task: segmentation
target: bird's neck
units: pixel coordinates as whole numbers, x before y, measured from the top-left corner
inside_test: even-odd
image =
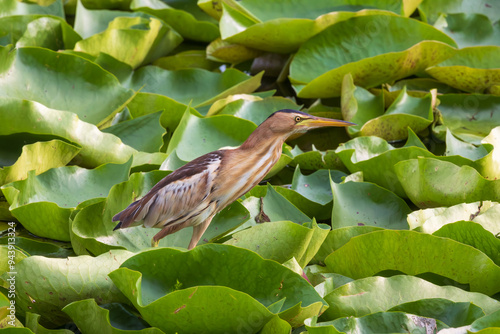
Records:
[[[239,148],[240,150],[245,151],[251,151],[253,152],[270,150],[272,148],[277,147],[281,148],[283,144],[287,137],[282,134],[274,132],[268,127],[259,126],[247,139]]]

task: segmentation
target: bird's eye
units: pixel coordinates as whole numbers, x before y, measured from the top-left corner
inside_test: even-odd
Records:
[[[301,121],[301,117],[300,116],[296,116],[295,118],[295,122],[297,123]]]

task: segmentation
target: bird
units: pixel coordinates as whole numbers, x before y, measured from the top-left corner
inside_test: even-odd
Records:
[[[131,204],[112,218],[113,223],[119,221],[113,231],[141,224],[145,227],[162,229],[152,238],[151,247],[157,247],[160,240],[166,236],[189,226],[193,226],[193,231],[188,250],[195,247],[216,214],[250,190],[262,180],[280,158],[285,140],[294,134],[307,132],[312,129],[326,127],[344,127],[356,124],[345,121],[314,116],[301,111],[290,109],[282,109],[273,113],[253,131],[243,144],[238,147],[223,148],[198,157],[172,172],[161,180],[145,195]]]

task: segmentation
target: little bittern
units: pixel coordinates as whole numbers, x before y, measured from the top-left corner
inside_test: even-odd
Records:
[[[285,109],[276,112],[269,116],[248,138],[242,145],[236,148],[223,148],[197,158],[171,173],[160,181],[142,198],[132,203],[124,210],[114,216],[112,221],[120,221],[114,230],[142,224],[146,227],[162,228],[152,239],[152,245],[157,246],[160,239],[185,227],[193,226],[193,233],[188,249],[195,247],[210,223],[214,215],[247,192],[262,180],[280,158],[284,141],[292,134],[305,132],[311,129],[330,126],[349,126],[354,124],[349,122],[313,116],[300,111]]]

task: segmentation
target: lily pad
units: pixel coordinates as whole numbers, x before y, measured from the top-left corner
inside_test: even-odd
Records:
[[[83,58],[68,54],[58,53],[47,49],[28,47],[11,50],[7,47],[0,47],[0,95],[2,97],[25,99],[38,102],[50,108],[74,112],[83,121],[97,125],[103,124],[124,107],[133,96],[133,92],[121,86],[115,77],[97,65]]]
[[[500,23],[497,21],[491,21],[489,17],[483,14],[473,13],[468,12],[466,13],[452,13],[440,16],[434,25],[437,28],[447,34],[456,41],[458,46],[462,48],[474,46],[490,45],[500,45]]]
[[[211,71],[214,70],[220,66],[220,64],[213,61],[207,59],[207,53],[202,50],[190,50],[177,53],[173,55],[162,57],[154,61],[153,65],[157,66],[166,70],[174,70],[194,68],[198,68],[207,70]]]
[[[212,104],[215,101],[230,95],[242,93],[251,93],[259,87],[263,73],[251,77],[235,69],[229,69],[221,73],[216,73],[200,69],[185,69],[173,71],[165,70],[155,66],[144,66],[134,72],[133,76],[123,84],[127,87],[144,92],[164,95],[186,105],[191,103],[195,109],[201,106]]]
[[[484,316],[484,312],[481,308],[470,302],[456,302],[442,298],[429,298],[427,299],[422,299],[411,302],[400,304],[390,309],[389,311],[394,312],[394,311],[405,312],[425,317],[437,319],[451,327],[459,327],[469,325],[475,320]]]
[[[321,320],[333,320],[341,317],[352,316],[358,317],[377,312],[386,311],[398,305],[423,299],[430,298],[442,298],[457,302],[471,302],[480,307],[487,315],[500,309],[500,302],[483,294],[472,292],[468,292],[456,287],[450,286],[439,286],[417,277],[402,275],[397,275],[388,278],[375,276],[356,280],[341,286],[325,297],[330,306],[322,316]]]
[[[301,267],[305,267],[316,253],[319,248],[324,241],[330,229],[329,226],[323,224],[319,225],[314,222],[310,228],[307,224],[300,225],[290,221],[280,221],[263,223],[253,226],[248,229],[237,232],[231,235],[231,239],[224,244],[231,245],[251,250],[265,258],[274,260],[280,263],[284,263],[292,258],[296,259]]]
[[[401,312],[378,312],[358,318],[348,317],[341,318],[328,322],[317,323],[313,320],[306,325],[309,334],[329,334],[352,333],[366,333],[370,332],[377,333],[408,333],[433,332],[438,331],[444,328],[449,328],[445,324],[438,320]]]
[[[456,13],[466,13],[470,14],[475,13],[479,13],[488,16],[492,22],[498,20],[498,12],[500,11],[500,7],[497,3],[485,0],[443,0],[429,1],[425,0],[419,6],[419,11],[423,20],[431,24],[434,24],[441,14]]]
[[[248,326],[253,321],[252,332],[256,331],[272,318],[273,313],[295,326],[302,324],[305,319],[322,311],[326,305],[310,284],[297,273],[271,260],[265,260],[253,252],[228,245],[211,244],[197,247],[188,252],[167,248],[154,249],[137,254],[119,269],[110,274],[112,280],[134,305],[148,323],[170,334],[181,329],[196,332],[210,327],[210,332],[230,331],[240,325]],[[231,310],[233,316],[228,318],[226,310]],[[196,266],[196,272],[190,271],[190,266]],[[155,266],[144,266],[145,263],[155,263]],[[230,267],[232,275],[225,274]],[[210,300],[211,308],[205,307]]]
[[[439,96],[440,104],[437,108],[441,114],[443,125],[459,138],[465,141],[470,142],[476,145],[480,145],[482,139],[486,136],[496,127],[500,126],[500,96],[496,96],[484,94],[446,94]],[[442,129],[436,128],[441,134],[444,134]],[[445,136],[442,136],[443,141]]]
[[[252,122],[228,115],[224,115],[202,118],[195,115],[187,110],[184,115],[171,139],[167,151],[167,155],[175,149],[178,157],[182,160],[186,161],[190,161],[202,155],[221,148],[231,146],[238,146],[243,143],[256,127]]]
[[[364,226],[366,225],[385,228],[396,229],[407,229],[408,225],[406,219],[407,215],[412,211],[408,206],[405,201],[391,192],[374,184],[366,182],[348,182],[337,184],[332,181],[330,181],[334,198],[334,204],[332,212],[332,228],[334,229],[349,226]]]
[[[14,16],[8,16],[0,18],[0,45],[5,46],[9,44],[14,44],[18,47],[29,46],[34,46],[47,48],[56,51],[60,49],[73,49],[74,46],[81,38],[65,20],[56,16],[28,15],[16,15]]]
[[[83,333],[121,333],[124,329],[131,334],[162,334],[165,332],[153,327],[149,327],[145,321],[139,318],[127,309],[121,304],[116,303],[110,304],[106,304],[99,306],[94,299],[86,299],[73,302],[63,308],[63,312],[67,313]],[[129,329],[134,327],[134,331]]]
[[[69,241],[69,217],[76,208],[81,208],[97,198],[105,198],[113,185],[127,180],[132,160],[124,164],[107,164],[92,170],[87,170],[76,166],[53,168],[38,176],[33,172],[29,172],[27,179],[8,184],[1,188],[6,198],[11,205],[10,210],[13,216],[17,218],[29,231],[39,236],[60,240]]]
[[[436,79],[453,87],[467,92],[476,93],[482,93],[489,90],[492,86],[496,86],[500,85],[500,69],[498,64],[500,59],[500,46],[483,46],[479,47],[471,47],[458,50],[453,56],[434,66],[427,68],[426,72]]]
[[[84,208],[75,216],[71,225],[71,238],[73,247],[78,254],[101,254],[115,248],[126,249],[134,252],[150,247],[152,238],[160,229],[146,229],[139,226],[113,231],[116,223],[112,222],[112,218],[116,213],[125,208],[133,201],[144,195],[167,174],[162,171],[155,171],[147,173],[136,173],[131,175],[129,181],[116,185],[111,189],[107,200],[96,203]],[[201,244],[216,240],[245,222],[248,218],[248,212],[241,203],[235,202],[215,216],[209,227],[199,242]],[[159,246],[187,247],[192,235],[192,228],[188,227],[161,239]]]
[[[78,42],[75,47],[75,51],[81,51],[96,56],[101,52],[106,53],[134,68],[147,64],[158,58],[163,56],[170,52],[182,42],[182,37],[173,29],[158,19],[137,17],[118,17],[109,23],[108,27],[105,31]]]
[[[63,243],[57,242],[53,240],[44,240],[29,238],[29,236],[16,236],[14,240],[14,244],[21,249],[25,253],[31,256],[39,255],[47,257],[56,258],[65,258],[75,255],[73,251]],[[8,244],[8,238],[3,236],[0,240],[0,244],[4,245]],[[65,246],[67,247],[60,247]]]
[[[411,275],[426,273],[434,273],[454,280],[458,282],[470,285],[471,291],[477,291],[488,295],[492,295],[500,291],[500,288],[497,283],[500,278],[500,268],[485,254],[472,247],[450,239],[438,237],[413,231],[404,231],[382,230],[361,235],[352,239],[325,259],[328,268],[334,272],[356,279],[371,276],[386,270],[396,270]],[[372,252],[376,246],[378,252]],[[350,260],[356,258],[355,262]],[[459,262],[455,261],[459,257]]]
[[[170,4],[157,0],[132,0],[130,7],[132,10],[145,12],[155,16],[163,20],[182,36],[187,39],[203,42],[210,42],[219,37],[218,27],[214,23],[204,20],[198,20],[190,13],[184,10],[173,8],[168,5]]]
[[[58,17],[65,18],[64,12],[63,5],[63,0],[54,0],[51,4],[45,5],[41,5],[37,4],[20,2],[16,0],[2,0],[2,10],[0,13],[0,17],[9,16],[35,14],[60,16]]]
[[[449,207],[442,207],[415,211],[408,215],[408,222],[411,229],[431,234],[435,232],[447,224],[463,220],[474,221],[480,224],[485,229],[495,235],[500,232],[500,227],[496,218],[500,211],[500,204],[488,201],[482,201],[484,202],[464,203],[459,204]]]
[[[302,170],[316,170],[323,169],[338,170],[342,172],[348,172],[348,170],[334,151],[330,150],[324,151],[317,150],[313,144],[312,150],[304,152],[296,145],[291,152],[293,155],[293,160],[289,163],[293,167],[300,166]]]
[[[154,153],[159,151],[163,144],[162,137],[166,130],[160,125],[160,118],[162,114],[162,110],[157,112],[134,118],[134,119],[119,123],[103,130],[103,132],[113,134],[121,139],[123,143],[130,146],[139,151]]]
[[[334,97],[340,95],[342,80],[345,74],[351,73],[355,84],[369,89],[380,84],[393,81],[421,72],[426,68],[447,59],[454,54],[456,45],[454,41],[443,33],[421,22],[408,18],[389,15],[371,15],[356,17],[334,24],[306,42],[299,49],[290,66],[290,79],[299,97],[307,98],[322,97]],[[360,37],[359,31],[364,32]]]
[[[35,170],[35,174],[40,174],[52,168],[60,167],[64,166],[72,160],[77,155],[80,150],[80,148],[74,145],[58,140],[52,140],[45,142],[38,142],[23,146],[21,154],[14,164],[11,165],[0,170],[0,185],[24,179],[27,177],[30,170]],[[3,164],[9,165],[7,161],[2,161]]]
[[[432,158],[421,158],[411,159],[399,162],[394,167],[400,182],[406,193],[412,202],[420,208],[425,208],[443,206],[450,206],[465,202],[466,203],[485,200],[500,201],[500,180],[489,180],[481,176],[474,168],[467,166],[458,166],[450,162],[442,161]]]
[[[99,305],[112,302],[127,302],[127,300],[107,277],[108,273],[119,267],[121,263],[133,254],[126,251],[116,250],[97,257],[83,256],[61,259],[53,259],[40,256],[31,256],[16,264],[17,273],[16,280],[16,310],[21,315],[32,312],[42,315],[40,324],[47,327],[61,326],[70,320],[66,314],[61,311],[63,307],[75,301],[91,297],[95,299]]]
[[[54,334],[70,334],[74,333],[71,330],[67,329],[51,330],[46,328],[39,324],[39,321],[41,316],[38,314],[27,312],[26,314],[26,318],[25,322],[26,328],[27,328],[31,329],[33,333]]]

